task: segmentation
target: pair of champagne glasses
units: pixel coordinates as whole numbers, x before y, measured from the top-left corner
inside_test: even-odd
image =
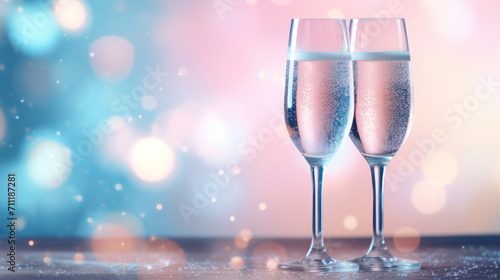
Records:
[[[349,36],[344,19],[292,19],[289,42],[284,110],[286,123],[291,139],[310,165],[313,185],[312,243],[306,256],[296,261],[278,265],[282,269],[317,272],[382,271],[396,271],[420,269],[420,263],[394,257],[387,248],[383,232],[383,196],[384,174],[387,165],[401,146],[409,133],[413,116],[413,98],[409,51],[404,19],[351,19]],[[322,214],[322,189],[324,168],[335,154],[348,134],[370,166],[373,186],[373,237],[367,253],[360,258],[344,262],[334,259],[327,253],[323,239]]]

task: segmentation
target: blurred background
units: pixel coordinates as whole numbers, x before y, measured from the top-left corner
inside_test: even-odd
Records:
[[[386,234],[390,236],[500,234],[500,154],[496,151],[500,138],[496,125],[500,114],[500,34],[499,1],[416,1],[394,0],[367,1],[285,0],[136,1],[126,0],[98,1],[83,0],[33,1],[0,0],[0,176],[14,172],[17,177],[16,214],[18,218],[18,235],[25,237],[105,237],[119,235],[145,237],[235,237],[309,237],[311,222],[311,185],[308,165],[289,139],[282,116],[285,71],[290,20],[294,17],[399,17],[406,18],[412,64],[415,99],[415,118],[410,136],[388,167],[385,204]],[[347,138],[341,149],[326,169],[324,217],[326,237],[371,237],[372,194],[369,166]],[[7,197],[0,198],[0,209],[6,209]]]

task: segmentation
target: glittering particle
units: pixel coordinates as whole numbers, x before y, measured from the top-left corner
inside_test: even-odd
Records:
[[[1,71],[5,70],[5,66],[2,64],[0,64],[0,71]]]
[[[21,99],[20,102],[23,103],[24,103],[24,99]]]
[[[95,55],[94,52],[90,52],[89,56],[92,57],[96,56]]]
[[[121,245],[122,247],[126,245],[125,244],[124,242],[121,242]]]
[[[212,202],[216,202],[216,198],[214,197],[212,197],[211,200]]]
[[[88,217],[87,220],[88,223],[92,223],[93,221],[94,220],[90,217]]]
[[[77,195],[76,198],[77,201],[82,201],[82,196],[81,195]]]
[[[162,210],[163,207],[162,204],[157,204],[156,207],[157,210]]]
[[[18,12],[23,13],[24,10],[22,6],[20,6],[17,8]]]
[[[56,83],[59,84],[60,82],[60,80],[56,80]]]
[[[143,115],[138,115],[138,119],[139,117],[141,120],[142,116]]]
[[[358,222],[356,218],[357,217],[351,216],[347,216],[346,218],[345,216],[344,222],[343,224],[345,228],[349,230],[353,230],[357,228]]]
[[[126,212],[121,212],[121,215],[124,216],[126,215]]]
[[[146,217],[145,216],[145,213],[141,212],[139,216],[142,218]]]
[[[56,134],[58,137],[60,135],[60,131],[57,131]]]
[[[47,256],[46,255],[43,259],[43,262],[47,264],[51,263],[51,258]]]
[[[28,245],[30,246],[34,246],[34,241],[33,240],[29,240]]]
[[[83,254],[81,253],[75,253],[73,257],[73,259],[76,265],[77,264],[83,264],[85,262],[85,258]]]
[[[224,173],[224,169],[223,171],[222,169],[218,171],[219,176],[220,175],[223,175]]]
[[[20,118],[19,117],[17,114],[15,117],[16,120]]]
[[[115,190],[119,191],[122,190],[122,185],[118,183],[115,185]]]
[[[258,206],[261,211],[262,211],[266,210],[267,206],[265,203],[260,203],[259,206]]]
[[[230,216],[229,219],[232,223],[233,222],[235,221],[235,217],[234,216]]]

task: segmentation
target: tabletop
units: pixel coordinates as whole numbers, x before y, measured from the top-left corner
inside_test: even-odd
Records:
[[[422,265],[421,270],[401,272],[312,273],[283,271],[276,267],[279,263],[300,258],[305,254],[311,240],[305,239],[218,238],[193,239],[179,238],[172,239],[153,237],[147,239],[123,238],[100,240],[58,238],[45,238],[17,239],[14,251],[6,239],[0,239],[0,279],[160,279],[404,279],[500,279],[500,236],[444,236],[442,237],[424,237],[399,241],[387,239],[388,247],[395,256],[420,261]],[[347,260],[362,256],[371,241],[365,238],[326,239],[326,245],[332,257],[343,260]]]

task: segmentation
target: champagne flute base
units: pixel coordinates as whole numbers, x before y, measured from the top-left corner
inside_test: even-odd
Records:
[[[418,262],[409,260],[401,259],[394,257],[369,257],[365,256],[360,258],[348,261],[359,265],[359,271],[399,271],[418,270],[421,268],[421,264]]]
[[[280,263],[278,266],[280,269],[292,271],[313,272],[355,272],[359,270],[359,266],[357,264],[339,261],[330,257],[324,258],[316,258],[307,256],[295,261],[287,263]]]

